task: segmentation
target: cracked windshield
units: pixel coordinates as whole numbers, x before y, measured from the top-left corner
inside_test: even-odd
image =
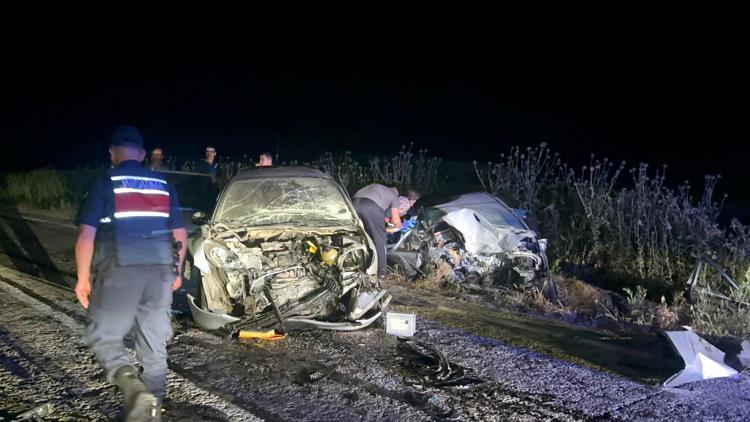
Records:
[[[217,211],[215,222],[259,226],[284,224],[293,222],[300,225],[318,226],[350,225],[354,219],[340,191],[328,180],[319,178],[297,177],[298,178],[242,180],[233,183],[224,197]]]

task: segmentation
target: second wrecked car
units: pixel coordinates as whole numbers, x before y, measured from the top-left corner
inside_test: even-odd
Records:
[[[500,199],[485,192],[474,192],[446,198],[424,198],[417,203],[418,214],[416,227],[403,233],[397,243],[389,246],[388,257],[389,265],[410,276],[428,275],[435,270],[435,263],[446,262],[452,270],[451,281],[461,283],[468,281],[488,286],[502,279],[537,285],[549,297],[556,296],[553,285],[549,280],[549,268],[546,253],[546,239],[538,239],[537,234],[529,228],[525,221]]]
[[[241,170],[223,189],[211,218],[202,222],[201,235],[191,242],[189,259],[190,279],[197,289],[188,298],[193,319],[203,329],[231,328],[279,328],[312,327],[339,330],[354,330],[368,326],[381,316],[390,299],[385,290],[380,289],[375,275],[377,263],[373,246],[342,187],[326,174],[303,166]]]

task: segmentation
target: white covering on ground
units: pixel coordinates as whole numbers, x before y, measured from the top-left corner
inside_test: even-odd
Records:
[[[745,340],[741,343],[742,349],[741,353],[737,356],[743,368],[750,368],[750,341]]]
[[[516,248],[521,240],[526,237],[534,237],[534,233],[529,231],[510,228],[501,228],[493,225],[479,213],[467,208],[452,211],[444,216],[443,220],[461,233],[464,238],[464,244],[466,251],[471,253],[486,254],[492,254],[508,252]]]
[[[725,353],[694,333],[688,326],[686,331],[667,331],[666,334],[684,361],[686,366],[683,370],[674,375],[664,382],[664,386],[669,387],[674,387],[691,382],[708,379],[727,377],[737,374],[737,371],[724,364]]]

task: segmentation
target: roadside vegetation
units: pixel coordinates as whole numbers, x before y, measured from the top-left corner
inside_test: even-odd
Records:
[[[524,149],[514,147],[497,162],[484,165],[474,162],[477,176],[484,189],[504,199],[509,205],[530,211],[541,235],[549,239],[549,255],[553,273],[570,275],[615,293],[625,300],[622,307],[603,310],[608,317],[670,329],[680,323],[690,323],[698,331],[714,335],[747,336],[750,332],[750,228],[735,218],[724,228],[718,222],[724,199],[715,199],[715,187],[721,176],[709,175],[698,191],[686,183],[671,187],[667,184],[667,166],[652,169],[645,163],[628,169],[625,164],[591,156],[588,164],[580,168],[571,168],[544,144]],[[708,256],[741,287],[732,290],[728,300],[700,297],[697,305],[688,305],[684,299],[686,283],[697,261],[702,256]],[[720,291],[726,284],[716,269],[701,272],[698,284]]]

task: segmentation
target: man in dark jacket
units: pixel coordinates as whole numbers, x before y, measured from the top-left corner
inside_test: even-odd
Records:
[[[212,145],[208,145],[205,150],[205,159],[200,161],[196,167],[196,172],[208,174],[213,177],[218,177],[220,170],[219,165],[216,159],[217,154],[216,150]]]

